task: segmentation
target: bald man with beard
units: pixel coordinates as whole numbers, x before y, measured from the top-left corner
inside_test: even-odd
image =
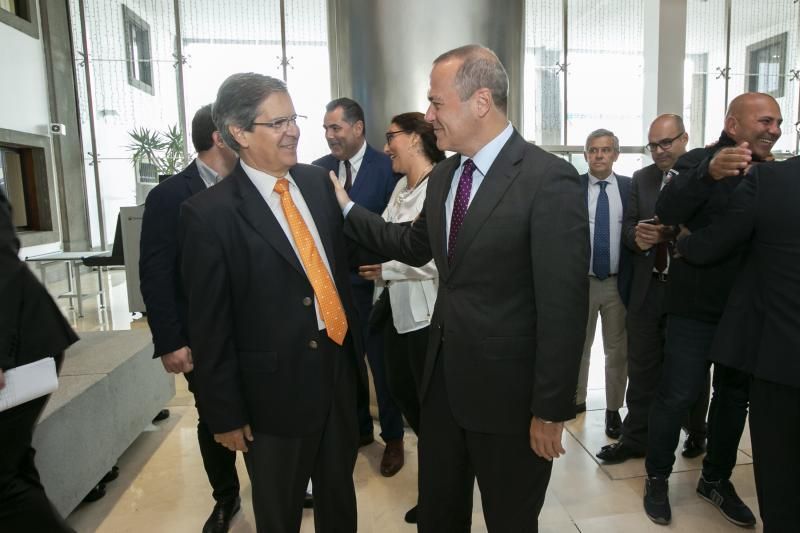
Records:
[[[650,412],[644,502],[645,513],[657,524],[669,524],[671,517],[667,481],[672,469],[682,421],[686,412],[700,395],[710,362],[707,357],[729,293],[742,260],[742,248],[741,245],[713,264],[698,265],[676,255],[671,262],[664,303],[667,318],[662,379]],[[782,116],[778,104],[771,96],[761,93],[745,93],[731,101],[720,138],[713,146],[690,151],[676,162],[672,178],[662,191],[656,205],[656,213],[661,223],[694,232],[712,224],[726,214],[731,195],[748,167],[771,158],[771,150],[781,133]],[[755,516],[738,496],[730,480],[747,414],[749,387],[749,376],[718,361],[714,367],[713,392],[709,413],[708,448],[697,490],[699,496],[718,508],[727,520],[744,527],[755,525]]]

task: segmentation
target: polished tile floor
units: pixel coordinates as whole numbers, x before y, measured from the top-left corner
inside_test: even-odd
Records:
[[[632,460],[621,465],[607,467],[599,465],[593,453],[609,441],[604,434],[603,357],[599,331],[593,353],[588,410],[567,425],[564,441],[567,455],[556,461],[546,501],[540,517],[540,532],[573,532],[593,533],[668,531],[712,533],[741,530],[725,520],[716,509],[698,498],[694,492],[702,459],[686,460],[679,456],[670,482],[670,496],[673,507],[673,523],[666,527],[651,524],[642,511],[644,460]],[[198,450],[195,431],[197,415],[183,378],[176,379],[177,394],[170,404],[171,417],[147,429],[119,459],[120,477],[107,487],[107,495],[95,503],[83,504],[68,517],[69,523],[80,533],[94,532],[115,533],[131,532],[174,533],[199,531],[213,504]],[[414,532],[414,527],[403,522],[403,515],[416,501],[417,457],[416,439],[410,431],[406,434],[406,466],[393,478],[383,478],[378,471],[383,445],[377,442],[360,450],[354,476],[358,499],[359,531],[366,533]],[[65,313],[79,331],[122,329],[147,327],[144,319],[128,314],[124,272],[113,271],[104,278],[110,286],[107,308],[98,310],[96,297],[85,299],[84,318],[78,319],[65,301],[59,301]],[[741,497],[757,513],[749,436],[746,431],[740,444],[739,463],[734,472],[733,481]],[[234,521],[232,531],[240,533],[255,531],[246,472],[240,457],[238,466],[242,485],[243,510]],[[473,532],[486,532],[480,509],[480,496],[476,487]],[[313,512],[305,511],[301,532],[313,532]],[[87,291],[96,286],[96,277],[84,274]],[[60,288],[54,283],[51,289],[55,294]]]

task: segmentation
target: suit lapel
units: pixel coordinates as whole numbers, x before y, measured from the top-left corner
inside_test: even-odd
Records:
[[[267,204],[259,192],[247,176],[243,169],[239,165],[228,179],[232,179],[236,181],[241,200],[238,210],[254,230],[258,234],[280,254],[290,264],[299,272],[305,276],[305,272],[283,230]]]
[[[292,177],[300,190],[303,197],[310,212],[324,248],[326,256],[332,272],[335,272],[335,255],[333,245],[333,238],[331,232],[331,224],[326,222],[325,198],[323,196],[326,189],[323,187],[315,186],[314,177],[308,176],[298,167],[294,167],[291,171]]]
[[[470,204],[457,237],[455,256],[449,270],[454,271],[466,255],[470,245],[492,212],[520,171],[519,164],[523,158],[525,142],[516,131],[502,149],[484,178],[473,200]]]
[[[369,186],[368,179],[365,178],[369,175],[369,167],[372,161],[371,147],[367,144],[365,148],[365,152],[351,189],[349,192],[351,197],[355,199],[363,198],[362,191],[364,188]]]
[[[426,213],[429,237],[431,241],[431,247],[434,258],[439,258],[436,262],[441,277],[446,280],[450,270],[447,259],[447,245],[446,241],[447,229],[446,209],[445,204],[452,182],[453,175],[460,163],[460,155],[457,154],[438,164],[430,180],[428,192],[433,200],[429,204],[432,210],[430,213]]]

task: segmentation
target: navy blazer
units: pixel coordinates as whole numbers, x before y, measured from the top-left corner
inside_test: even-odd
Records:
[[[631,251],[625,246],[620,233],[620,253],[617,277],[618,283],[618,290],[623,303],[627,307],[630,296],[630,290],[632,278],[631,257]],[[615,173],[623,209],[623,217],[628,208],[628,201],[630,197],[632,179],[626,176],[622,176]],[[588,173],[583,173],[580,178],[586,193],[585,197],[588,204],[588,194],[589,178]]]
[[[385,154],[376,150],[367,143],[365,153],[349,195],[353,201],[372,212],[381,215],[385,209],[390,199],[399,178],[392,170],[391,159]],[[352,265],[354,270],[351,274],[351,283],[354,287],[369,292],[369,301],[370,307],[374,283],[359,277],[356,270],[358,265]],[[329,154],[314,161],[313,164],[338,174],[340,160]],[[376,256],[364,256],[369,263],[380,263],[387,259]]]
[[[140,287],[146,308],[154,346],[154,357],[159,357],[189,345],[185,322],[186,312],[179,274],[179,259],[178,228],[180,205],[193,195],[207,189],[194,160],[184,170],[161,183],[148,193],[145,204],[140,243]]]

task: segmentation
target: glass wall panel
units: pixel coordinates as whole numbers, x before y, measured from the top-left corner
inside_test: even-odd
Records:
[[[562,0],[527,0],[526,5],[526,33],[525,38],[523,114],[524,136],[528,139],[541,145],[559,145],[564,143],[563,128],[564,100],[564,75],[560,67],[563,62],[563,21]]]
[[[569,0],[567,12],[568,25],[567,138],[567,145],[582,145],[590,132],[598,128],[610,129],[619,137],[621,145],[643,145],[644,141],[641,127],[642,119],[644,82],[643,77],[643,3],[638,0]]]
[[[791,0],[761,0],[754,2],[747,0],[732,0],[731,19],[729,100],[738,95],[750,91],[766,92],[775,97],[784,116],[783,134],[772,150],[777,153],[795,151],[797,144],[796,132],[793,125],[798,118],[798,98],[800,91],[800,82],[791,71],[800,72],[800,4]]]

